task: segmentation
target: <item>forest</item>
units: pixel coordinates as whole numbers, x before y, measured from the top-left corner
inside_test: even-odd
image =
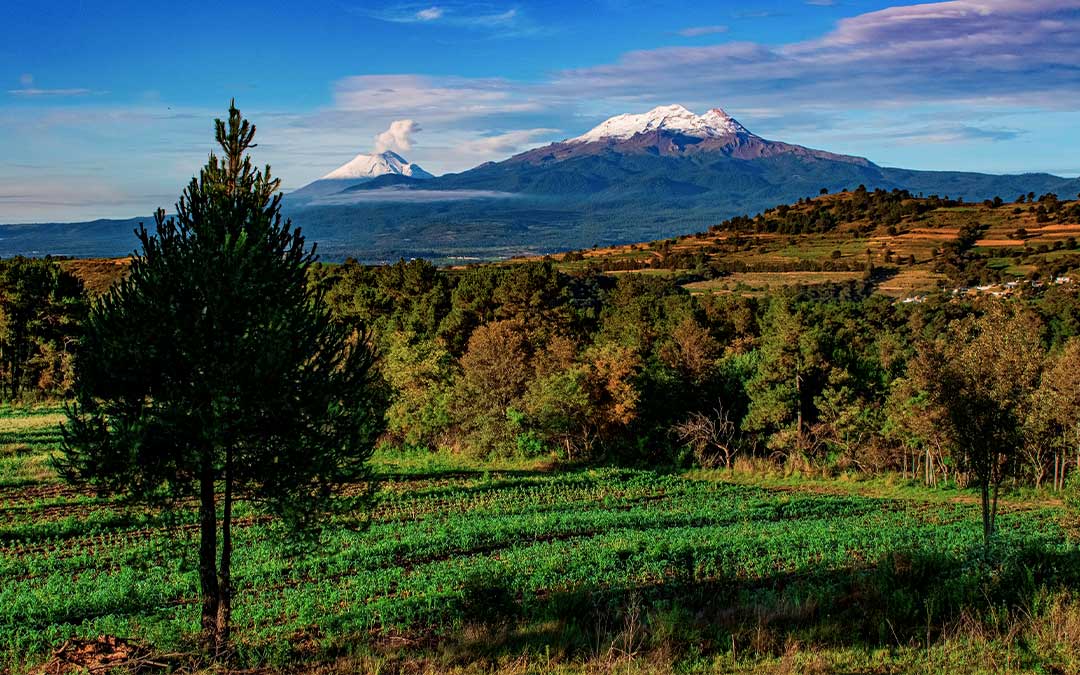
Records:
[[[413,450],[449,450],[475,457],[550,457],[559,461],[733,468],[761,463],[826,474],[898,472],[934,484],[953,481],[963,485],[971,478],[957,449],[960,431],[943,422],[948,406],[933,397],[934,359],[958,358],[974,336],[1000,342],[1002,352],[991,354],[1021,386],[1012,416],[1017,440],[1010,452],[1010,482],[1060,490],[1080,460],[1080,386],[1074,378],[1080,371],[1080,300],[1072,287],[1048,285],[1036,294],[1010,300],[933,297],[924,303],[900,304],[859,282],[778,290],[764,297],[692,294],[670,278],[643,274],[563,273],[549,261],[447,271],[416,259],[374,267],[351,263],[313,267],[310,284],[324,290],[335,321],[365,333],[379,356],[376,366],[387,402],[385,443]],[[77,279],[47,259],[4,261],[0,289],[4,393],[8,401],[63,397],[70,389],[82,322],[90,302]]]

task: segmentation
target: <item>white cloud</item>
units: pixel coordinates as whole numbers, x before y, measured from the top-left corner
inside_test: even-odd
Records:
[[[364,13],[379,20],[395,23],[424,23],[437,21],[442,25],[477,30],[487,30],[503,36],[518,36],[542,33],[541,28],[533,24],[522,10],[515,6],[505,9],[496,5],[466,1],[453,1],[449,1],[439,5],[428,6],[405,3],[388,8],[369,11]]]
[[[1080,43],[1074,38],[1080,30],[1080,0],[956,0],[944,2],[894,7],[841,20],[832,32],[815,40],[778,45],[748,42],[689,47],[675,47],[629,52],[615,63],[564,71],[555,78],[554,86],[565,95],[620,98],[639,97],[643,91],[656,100],[686,99],[725,102],[731,98],[753,106],[782,97],[786,104],[871,107],[916,102],[1010,101],[1018,105],[1034,104],[1060,108],[1080,105]]]
[[[419,75],[365,75],[345,78],[334,85],[334,108],[343,111],[433,120],[457,119],[540,109],[538,105],[529,99],[521,87],[507,80],[445,77],[438,78]]]
[[[552,128],[533,128],[527,129],[515,130],[494,135],[481,136],[464,141],[455,148],[457,153],[477,158],[481,161],[486,161],[505,158],[506,156],[537,145],[539,141],[544,140],[550,142],[558,139],[559,130]]]
[[[685,37],[697,37],[725,33],[729,30],[728,26],[722,25],[708,25],[704,26],[695,26],[682,29],[678,33]]]
[[[411,119],[400,119],[392,122],[386,131],[384,131],[376,136],[374,149],[377,154],[390,150],[398,150],[406,152],[412,149],[412,134],[421,131],[420,125]]]
[[[519,13],[516,7],[503,12],[497,13],[476,15],[464,18],[461,22],[466,25],[470,25],[484,27],[493,27],[510,25],[518,19]]]
[[[13,89],[8,90],[8,94],[18,97],[27,98],[56,97],[65,97],[84,96],[97,93],[90,89],[84,88],[68,88],[48,89],[28,87],[29,88]]]

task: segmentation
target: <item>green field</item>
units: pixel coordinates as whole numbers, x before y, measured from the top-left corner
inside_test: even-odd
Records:
[[[1010,562],[983,563],[978,505],[967,499],[882,498],[720,481],[713,475],[602,468],[556,471],[538,464],[480,467],[441,456],[383,454],[375,458],[382,481],[367,527],[360,519],[332,524],[319,546],[297,554],[249,504],[240,510],[234,576],[240,586],[234,609],[239,663],[273,665],[351,658],[391,660],[418,653],[499,663],[507,654],[526,655],[530,672],[549,672],[658,648],[684,671],[733,672],[823,662],[827,672],[855,667],[880,673],[964,656],[949,632],[969,615],[1005,617],[1017,601],[1030,611],[1077,578],[1076,547],[1061,508],[1006,504],[996,557]],[[19,673],[36,666],[68,638],[116,635],[149,643],[158,652],[190,652],[198,629],[198,583],[194,557],[194,514],[182,508],[165,517],[71,490],[53,477],[46,458],[58,445],[58,410],[5,411],[0,418],[0,667]],[[1019,672],[1069,672],[1071,651],[1028,644],[1022,649],[990,637],[990,646],[960,662],[975,667],[989,654],[1015,660]]]

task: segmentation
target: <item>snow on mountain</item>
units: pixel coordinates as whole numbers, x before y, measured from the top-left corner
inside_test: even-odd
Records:
[[[658,130],[665,130],[696,138],[713,138],[728,137],[738,134],[752,135],[737,121],[719,108],[715,108],[700,116],[680,105],[659,106],[643,114],[623,114],[610,118],[586,133],[566,142],[581,143],[595,142],[610,139],[628,139],[638,134]]]
[[[359,154],[354,159],[322,177],[320,180],[359,180],[372,179],[382,175],[392,174],[405,176],[419,179],[427,179],[435,177],[423,169],[419,165],[410,163],[392,150],[375,154]]]

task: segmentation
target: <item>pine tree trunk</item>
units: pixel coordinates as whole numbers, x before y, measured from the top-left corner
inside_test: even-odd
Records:
[[[225,467],[222,522],[221,526],[222,536],[221,558],[218,573],[218,601],[216,619],[216,656],[219,661],[227,660],[230,640],[232,587],[231,582],[231,552],[232,478],[231,451],[227,449]]]
[[[200,541],[199,570],[202,600],[202,609],[201,624],[207,647],[211,654],[216,652],[217,623],[219,591],[216,569],[217,522],[214,477],[212,458],[210,452],[204,452],[200,480],[200,505],[199,509]]]
[[[988,549],[990,539],[992,532],[992,528],[990,516],[990,502],[988,481],[980,481],[980,490],[982,518],[984,530],[984,544]]]

